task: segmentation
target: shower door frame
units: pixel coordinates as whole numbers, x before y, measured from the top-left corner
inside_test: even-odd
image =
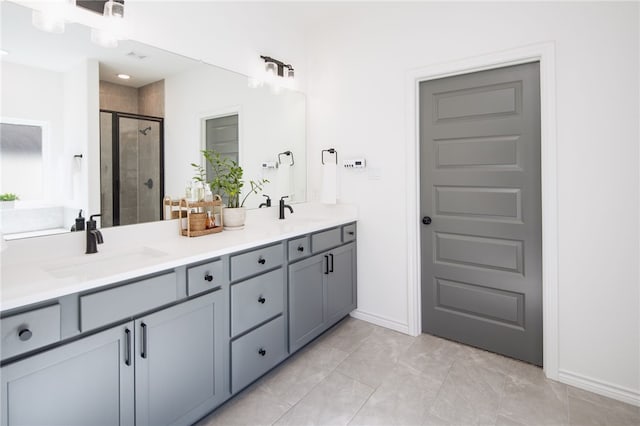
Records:
[[[112,226],[120,226],[120,133],[119,118],[125,118],[159,122],[159,198],[158,203],[160,215],[158,221],[162,219],[164,191],[164,118],[139,114],[127,113],[105,109],[100,109],[100,113],[107,113],[111,114],[112,124],[112,195]],[[102,157],[100,160],[102,164]]]

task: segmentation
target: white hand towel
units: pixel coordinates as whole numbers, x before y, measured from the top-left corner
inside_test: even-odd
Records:
[[[321,202],[325,204],[336,204],[337,194],[337,165],[333,162],[326,162],[322,167],[322,187]]]
[[[280,164],[277,170],[276,181],[277,179],[277,193],[278,198],[284,196],[288,196],[290,202],[293,195],[291,188],[292,182],[292,168],[290,164]]]

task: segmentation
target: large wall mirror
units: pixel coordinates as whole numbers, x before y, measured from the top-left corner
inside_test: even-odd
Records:
[[[120,41],[116,48],[105,48],[91,42],[91,29],[79,24],[67,24],[63,34],[46,33],[33,27],[30,9],[7,1],[1,3],[1,42],[0,161],[0,194],[14,193],[20,198],[14,202],[1,202],[0,229],[6,239],[69,232],[80,209],[85,216],[100,213],[103,227],[134,224],[162,219],[161,199],[166,196],[176,199],[184,196],[187,184],[196,174],[190,163],[202,163],[201,149],[212,148],[236,159],[243,168],[246,180],[269,179],[263,192],[275,199],[288,194],[294,203],[306,201],[305,98],[302,93],[285,89],[275,90],[269,85],[252,85],[246,76],[130,40]],[[256,208],[264,199],[255,195],[248,197],[246,208]],[[119,78],[119,74],[129,75],[128,79]]]

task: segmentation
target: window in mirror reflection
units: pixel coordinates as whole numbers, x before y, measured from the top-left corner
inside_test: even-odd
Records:
[[[23,201],[36,201],[44,199],[43,182],[43,150],[44,124],[27,123],[3,119],[0,125],[0,165],[2,172],[0,183],[0,193],[14,193]]]

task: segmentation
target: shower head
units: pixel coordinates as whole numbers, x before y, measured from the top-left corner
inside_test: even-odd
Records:
[[[152,128],[153,127],[149,126],[144,129],[139,130],[139,132],[146,136],[148,133],[148,132],[152,130]]]

